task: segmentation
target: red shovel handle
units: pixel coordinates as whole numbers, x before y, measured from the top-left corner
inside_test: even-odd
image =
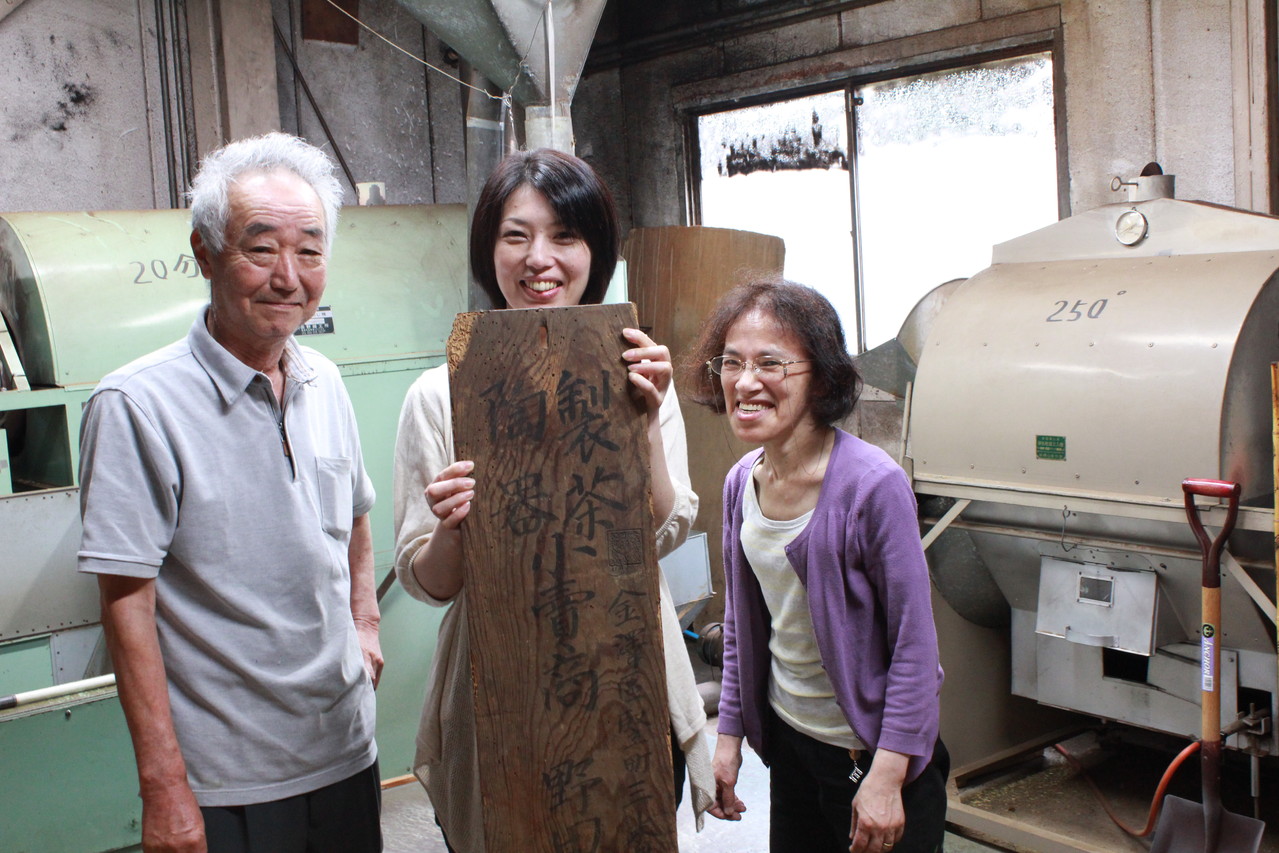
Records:
[[[1217,589],[1220,585],[1219,562],[1221,549],[1235,526],[1241,491],[1240,484],[1228,481],[1188,478],[1182,482],[1187,517],[1203,553],[1203,587]],[[1215,540],[1209,538],[1200,519],[1194,500],[1195,495],[1228,499],[1227,516]]]
[[[1241,488],[1238,483],[1227,481],[1193,478],[1187,478],[1182,482],[1183,492],[1207,497],[1224,498],[1231,498],[1237,502]]]

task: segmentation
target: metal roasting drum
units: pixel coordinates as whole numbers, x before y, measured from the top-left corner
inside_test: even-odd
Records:
[[[57,646],[63,632],[96,627],[98,607],[96,583],[75,571],[80,524],[75,489],[81,407],[99,380],[111,370],[184,336],[208,296],[208,286],[191,254],[189,211],[163,210],[0,214],[0,345],[0,359],[6,379],[0,391],[0,532],[23,529],[24,536],[0,535],[0,641],[41,635]],[[464,307],[464,210],[460,205],[350,207],[341,214],[325,299],[304,340],[339,363],[355,393],[374,375],[411,376],[441,353],[453,314]],[[50,676],[57,682],[78,679],[84,670],[69,664]],[[395,412],[403,395],[398,388],[378,403]]]
[[[1274,613],[1273,591],[1271,362],[1279,361],[1279,219],[1170,197],[1171,175],[1135,181],[1128,202],[1103,206],[995,247],[991,267],[932,296],[925,335],[915,344],[917,367],[909,409],[908,452],[924,515],[943,518],[928,554],[938,589],[960,614],[983,625],[1011,624],[1013,692],[1047,704],[1192,738],[1199,730],[1199,558],[1182,509],[1181,481],[1189,476],[1227,480],[1242,484],[1241,520],[1223,559],[1222,727],[1253,707],[1275,714],[1276,673]],[[1272,729],[1257,724],[1230,738],[1228,746],[1273,755],[1277,746]],[[1219,526],[1225,511],[1217,505],[1205,510],[1205,524]]]

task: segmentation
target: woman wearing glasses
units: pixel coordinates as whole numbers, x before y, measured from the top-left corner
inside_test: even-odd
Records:
[[[447,366],[427,370],[409,389],[400,417],[394,465],[395,567],[400,582],[412,596],[437,606],[452,605],[442,620],[418,736],[414,771],[427,789],[448,848],[455,853],[482,853],[484,842],[460,529],[476,494],[486,486],[472,477],[474,463],[455,458]],[[619,254],[619,231],[611,194],[586,162],[557,150],[542,149],[508,155],[490,175],[478,198],[469,238],[472,273],[496,305],[506,308],[564,307],[602,302]],[[697,500],[689,482],[683,420],[671,383],[670,353],[638,329],[626,329],[617,356],[628,364],[630,381],[647,405],[649,452],[658,557],[664,556],[684,541],[696,514]],[[706,719],[668,588],[659,574],[676,804],[681,797],[686,765],[698,824],[711,799],[710,756],[701,732]]]
[[[725,637],[723,683],[714,766],[717,796],[712,815],[738,821],[745,806],[735,794],[743,736],[770,767],[770,851],[914,852],[939,850],[943,838],[949,758],[938,737],[941,670],[913,493],[904,472],[883,451],[833,426],[853,410],[859,385],[837,314],[826,299],[806,286],[769,282],[744,285],[726,295],[703,327],[689,369],[693,399],[726,415],[736,437],[762,448],[748,454],[728,473],[724,491]]]

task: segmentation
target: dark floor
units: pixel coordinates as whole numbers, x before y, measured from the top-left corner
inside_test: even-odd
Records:
[[[955,832],[947,834],[945,848],[948,853],[987,853],[998,850],[1040,851],[1070,849],[1142,853],[1150,849],[1151,837],[1135,839],[1119,828],[1100,803],[1103,797],[1117,818],[1137,832],[1146,826],[1152,797],[1165,770],[1186,742],[1119,727],[1086,732],[1062,744],[1078,761],[1071,764],[1052,748],[1029,753],[1018,761],[985,774],[960,779],[951,804]],[[745,756],[738,791],[750,809],[741,822],[723,822],[707,817],[702,833],[696,832],[687,797],[676,818],[680,853],[766,853],[768,845],[767,771],[753,755]],[[383,822],[387,853],[445,853],[429,802],[416,781],[385,791]],[[1223,773],[1222,799],[1226,810],[1251,818],[1254,806],[1250,793],[1250,764],[1247,756],[1228,751]],[[1261,818],[1270,827],[1258,850],[1242,853],[1279,853],[1279,777],[1279,764],[1270,758],[1260,764]],[[1200,808],[1200,760],[1197,754],[1185,761],[1172,779],[1167,792]],[[955,802],[989,816],[1005,829],[999,834],[984,837],[956,817]],[[1037,833],[1043,838],[1065,839],[1067,846],[1036,840]],[[713,746],[714,719],[704,733]],[[1169,831],[1159,826],[1155,834]]]
[[[706,816],[702,832],[697,833],[687,796],[677,815],[679,853],[768,853],[768,771],[753,754],[745,755],[737,792],[750,809],[740,822],[725,822]],[[434,821],[429,801],[419,783],[412,783],[385,790],[383,798],[383,827],[386,853],[444,853],[445,849]],[[948,833],[945,845],[946,853],[986,853],[999,849]],[[706,735],[713,747],[715,720],[707,725]]]
[[[1051,747],[987,777],[960,781],[959,801],[1002,819],[1074,839],[1086,849],[1139,853],[1148,850],[1153,837],[1173,830],[1157,824],[1151,834],[1139,840],[1120,828],[1102,805],[1103,799],[1118,820],[1137,833],[1148,827],[1151,802],[1165,771],[1188,741],[1122,727],[1100,728],[1061,744],[1078,760],[1072,764]],[[1255,805],[1250,792],[1251,765],[1247,756],[1229,750],[1222,771],[1222,799],[1225,810],[1253,819]],[[1279,853],[1279,769],[1272,758],[1259,763],[1261,800],[1259,817],[1272,829],[1264,835],[1258,853]],[[1200,756],[1196,752],[1181,765],[1169,783],[1168,794],[1186,800],[1198,816],[1202,814]]]

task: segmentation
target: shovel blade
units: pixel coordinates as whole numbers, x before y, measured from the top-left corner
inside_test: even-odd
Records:
[[[1205,821],[1204,808],[1201,804],[1169,795],[1165,799],[1156,828],[1150,853],[1243,853],[1257,853],[1266,824],[1262,821],[1222,810],[1219,835],[1216,846],[1209,852],[1205,845]]]

